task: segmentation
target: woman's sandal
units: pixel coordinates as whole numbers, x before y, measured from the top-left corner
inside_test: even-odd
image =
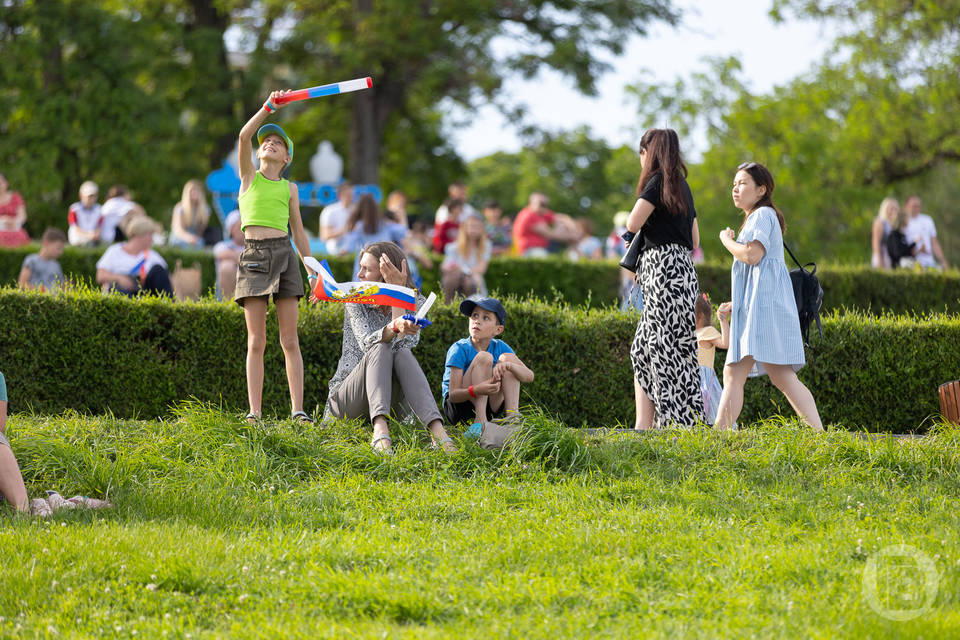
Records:
[[[301,424],[312,424],[316,421],[304,411],[298,411],[291,414],[291,419],[300,423]]]
[[[436,450],[442,450],[449,455],[457,452],[457,449],[452,438],[448,436],[441,439],[439,442],[435,440],[432,442],[431,449]]]
[[[251,412],[245,416],[245,421],[250,425],[257,425],[261,423],[261,417]]]
[[[371,445],[375,452],[384,455],[393,456],[394,452],[392,448],[392,438],[388,435],[380,435],[373,438],[371,442]],[[378,447],[378,443],[380,443],[385,440],[388,441]]]

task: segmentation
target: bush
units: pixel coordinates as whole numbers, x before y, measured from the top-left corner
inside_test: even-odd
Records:
[[[242,413],[247,409],[244,364],[246,335],[242,311],[237,305],[206,300],[192,304],[155,299],[133,300],[86,290],[51,295],[2,289],[0,293],[0,371],[6,373],[13,411],[112,413],[120,417],[166,415],[175,403],[193,397]],[[825,317],[825,339],[808,352],[808,364],[799,375],[815,395],[824,422],[883,431],[912,431],[938,410],[937,385],[958,377],[957,364],[960,360],[960,318],[940,315],[921,318],[886,315],[879,318],[852,313]],[[639,315],[530,300],[507,299],[508,323],[504,337],[537,374],[534,382],[524,387],[523,402],[534,403],[571,426],[610,426],[632,423],[634,412],[629,347]],[[328,381],[335,371],[341,349],[342,307],[336,304],[311,305],[302,301],[298,332],[304,361],[306,407],[319,412],[325,403]],[[466,321],[454,307],[440,304],[431,315],[434,322],[415,351],[435,392],[439,394],[446,349],[452,342],[466,335]],[[289,411],[282,353],[278,343],[275,315],[270,311],[265,365],[264,406],[266,414],[285,416]],[[793,414],[783,397],[764,379],[748,382],[742,422],[782,413]],[[716,370],[721,369],[724,355],[719,352]]]
[[[960,274],[901,270],[883,273],[864,267],[831,266],[817,271],[824,290],[824,313],[836,309],[857,309],[879,315],[884,312],[902,313],[917,312],[960,312]],[[540,259],[499,257],[491,260],[485,279],[491,294],[501,296],[536,296],[544,299],[594,307],[612,306],[617,298],[619,283],[618,267],[611,261],[571,261],[555,257]],[[212,255],[206,251],[163,248],[158,249],[172,270],[178,258],[186,268],[196,263],[201,265],[204,291],[213,292],[215,284],[215,269]],[[697,265],[701,289],[709,293],[715,304],[730,299],[730,269],[729,262]],[[75,279],[93,282],[95,278],[95,265],[104,250],[67,247],[60,261],[65,273]],[[15,283],[25,256],[38,250],[36,246],[17,249],[0,249],[0,284]],[[354,260],[352,255],[327,258],[336,278],[341,281],[350,279]],[[434,269],[421,269],[424,290],[441,293],[439,266],[441,256],[434,256]]]

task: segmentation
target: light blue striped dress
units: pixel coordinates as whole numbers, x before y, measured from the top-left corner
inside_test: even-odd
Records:
[[[765,247],[765,254],[762,260],[753,266],[734,259],[731,274],[732,311],[730,344],[725,364],[734,364],[747,356],[752,356],[756,362],[749,375],[753,376],[766,375],[761,363],[791,365],[796,372],[805,364],[805,359],[797,309],[790,277],[785,263],[782,235],[776,212],[771,207],[760,207],[749,216],[737,239],[742,245],[757,240]]]

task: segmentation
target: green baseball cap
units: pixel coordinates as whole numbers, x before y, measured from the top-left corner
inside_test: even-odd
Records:
[[[287,147],[289,155],[292,161],[294,154],[294,144],[291,138],[284,132],[282,128],[275,124],[270,123],[264,125],[258,130],[257,135],[258,144],[262,144],[264,139],[271,134],[279,135],[284,141]]]

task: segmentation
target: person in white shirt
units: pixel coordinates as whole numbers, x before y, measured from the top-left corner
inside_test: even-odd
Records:
[[[325,250],[328,255],[339,255],[344,245],[344,236],[350,230],[347,225],[348,221],[353,210],[353,196],[354,186],[348,182],[344,182],[337,189],[338,201],[326,206],[322,211],[320,215],[319,233],[320,237],[326,244]]]
[[[117,184],[112,186],[108,192],[108,198],[103,204],[101,208],[103,219],[101,231],[101,241],[108,244],[117,240],[117,231],[124,220],[135,215],[146,215],[143,207],[131,199],[131,195],[127,187],[121,184]]]
[[[904,231],[908,242],[915,243],[917,252],[915,256],[916,263],[923,267],[927,268],[940,266],[944,271],[948,266],[941,247],[937,239],[936,227],[931,217],[921,212],[921,200],[919,196],[913,194],[905,202],[904,209],[910,218]]]
[[[126,229],[129,239],[123,243],[117,243],[110,246],[96,264],[96,279],[106,292],[115,291],[131,296],[143,292],[172,297],[173,293],[169,272],[165,260],[151,248],[154,234],[160,226],[153,220],[144,216],[139,216],[130,222]]]
[[[74,246],[91,246],[100,242],[103,223],[103,218],[101,206],[98,202],[98,185],[91,181],[85,181],[80,187],[79,191],[80,201],[72,204],[68,211],[68,239],[70,244]]]
[[[470,216],[477,214],[477,211],[467,202],[468,190],[464,182],[460,181],[456,181],[448,186],[448,199],[438,207],[435,216],[435,225],[439,225],[445,222],[449,219],[449,212],[446,202],[452,200],[458,200],[463,202],[461,213],[461,217],[465,219]]]

